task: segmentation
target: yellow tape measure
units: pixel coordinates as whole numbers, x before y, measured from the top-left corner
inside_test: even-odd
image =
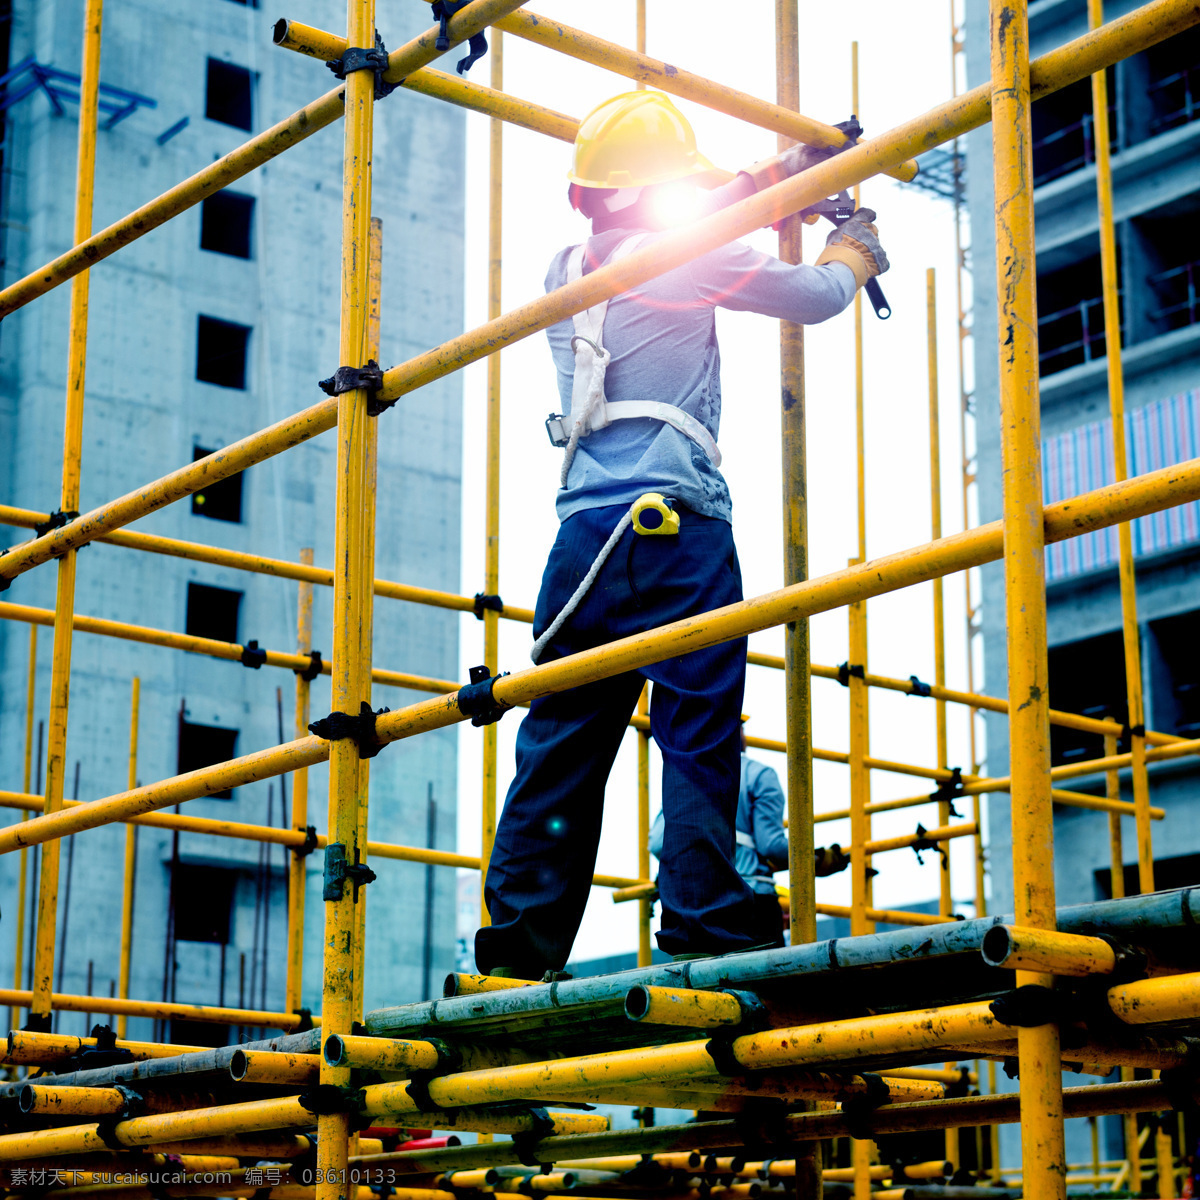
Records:
[[[637,500],[632,508],[633,520],[633,527],[636,533],[646,536],[678,535],[680,524],[679,515],[671,509],[668,501],[659,493],[646,493]]]

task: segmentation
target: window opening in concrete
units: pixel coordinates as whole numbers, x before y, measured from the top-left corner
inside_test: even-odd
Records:
[[[233,904],[240,870],[178,861],[171,866],[172,877],[171,882],[175,940],[225,945],[231,941]]]
[[[196,380],[232,389],[245,389],[247,349],[250,327],[200,314],[198,318]]]
[[[1149,622],[1151,638],[1151,698],[1154,729],[1189,738],[1200,738],[1200,609]]]
[[[1120,630],[1054,647],[1049,650],[1049,702],[1051,708],[1098,718],[1112,718],[1123,726],[1127,721],[1127,704],[1123,638]],[[1051,729],[1051,765],[1063,765],[1102,755],[1104,751],[1104,736],[1053,725]],[[1121,752],[1128,749],[1127,739],[1123,738],[1118,741]]]
[[[205,250],[245,259],[251,258],[251,232],[255,199],[251,196],[223,190],[202,201],[200,247]]]
[[[238,643],[238,616],[243,593],[235,590],[188,582],[185,632],[189,635],[233,643]]]
[[[1038,100],[1031,109],[1032,147],[1035,188],[1069,173],[1095,161],[1095,142],[1090,79],[1085,79]],[[1117,123],[1114,99],[1116,95],[1115,79],[1111,67],[1108,73],[1110,148],[1116,150]]]
[[[1148,96],[1152,110],[1149,129],[1152,135],[1187,124],[1200,116],[1200,30],[1192,28],[1146,51],[1149,74]]]
[[[242,486],[243,472],[239,472],[227,478],[212,483],[192,496],[192,514],[239,524],[242,519]],[[196,446],[193,452],[193,462],[214,453],[212,449]]]
[[[208,119],[248,131],[252,130],[252,73],[246,68],[209,57],[207,62],[206,107],[205,115]]]
[[[1147,316],[1153,333],[1164,333],[1196,324],[1200,318],[1200,195],[1194,194],[1135,220],[1136,244],[1147,272],[1146,277],[1149,293],[1146,298]]]
[[[1166,858],[1154,858],[1154,876],[1155,890],[1160,891],[1200,885],[1200,854]],[[1112,899],[1111,869],[1094,870],[1094,877],[1097,899]],[[1125,895],[1132,896],[1140,893],[1137,861],[1124,864]],[[1132,853],[1132,846],[1127,844],[1126,853]]]
[[[1040,374],[1044,376],[1105,357],[1105,336],[1100,257],[1097,253],[1064,268],[1038,275],[1037,288],[1039,353]],[[1122,302],[1122,329],[1124,325],[1124,306]]]
[[[179,735],[177,773],[182,774],[228,761],[236,756],[236,748],[239,730],[193,723],[181,718],[179,725]],[[212,799],[232,799],[232,789],[211,794]]]

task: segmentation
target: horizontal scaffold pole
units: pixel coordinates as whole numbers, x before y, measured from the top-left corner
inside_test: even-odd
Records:
[[[530,1155],[545,1163],[631,1153],[719,1149],[743,1145],[748,1127],[732,1120],[614,1131],[600,1135],[543,1139],[530,1147],[499,1143],[361,1156],[351,1161],[357,1166],[390,1166],[400,1173],[422,1174],[473,1167],[515,1164]],[[1008,1093],[883,1106],[865,1119],[861,1115],[836,1112],[792,1114],[785,1119],[784,1141],[809,1141],[860,1134],[865,1124],[874,1135],[1019,1122],[1020,1093]],[[1159,1080],[1148,1080],[1063,1089],[1066,1118],[1171,1109],[1172,1091]]]
[[[999,559],[1002,552],[1002,531],[999,521],[916,547],[645,632],[497,679],[491,693],[501,707],[511,707],[712,645]],[[0,831],[0,854],[325,762],[330,743],[311,736],[80,806],[35,818]],[[1200,458],[1129,479],[1044,508],[1045,540],[1051,543],[1200,498]],[[375,732],[379,740],[388,743],[466,720],[456,693],[424,701],[376,717]],[[637,881],[623,881],[615,886],[630,886]]]
[[[104,544],[329,587],[333,586],[333,573],[330,569],[135,531],[121,530],[94,540]],[[464,612],[474,612],[477,602],[474,597],[377,578],[374,582],[374,594],[386,598]],[[930,698],[1007,715],[1009,703],[1005,699],[925,684]],[[1114,721],[1051,709],[1049,715],[1052,724],[1085,732],[1120,735],[1123,727]],[[0,524],[32,529],[49,521],[49,513],[0,504]],[[868,673],[862,679],[866,686],[924,697],[925,690],[914,690],[913,680],[892,678]],[[534,610],[505,603],[498,617],[532,625]],[[747,664],[783,670],[783,657],[753,651],[747,654]],[[1147,743],[1166,746],[1184,741],[1180,736],[1146,730]],[[839,668],[812,663],[812,677],[839,680]],[[752,739],[750,745],[768,749],[781,747],[783,743]]]
[[[150,812],[129,819],[126,823],[207,835],[280,845],[293,850],[324,849],[329,839],[323,834],[312,835],[298,830],[169,813]],[[368,855],[384,859],[458,868],[480,870],[480,857],[433,849],[367,841]],[[0,791],[0,806],[41,813],[44,803],[43,797],[31,794]],[[597,873],[593,875],[593,886],[612,888],[636,887],[649,881]],[[65,800],[64,809],[86,808],[87,801]]]
[[[53,993],[52,1002],[53,1009],[88,1013],[95,1012],[158,1019],[183,1019],[294,1030],[304,1024],[309,1019],[298,1013],[283,1013],[240,1008],[230,1008],[171,1002],[147,1001],[99,996],[87,996]],[[0,989],[0,1004],[27,1007],[31,999],[29,990]]]
[[[0,292],[0,318],[12,312],[107,257],[254,170],[344,116],[343,87],[337,87],[181,183]],[[525,0],[476,0],[449,21],[450,49],[519,7]],[[398,77],[427,65],[443,52],[435,49],[440,27],[435,26],[389,55],[389,71]]]
[[[659,240],[584,277],[385,372],[378,399],[395,400],[569,317],[889,168],[986,123],[990,112],[990,85],[981,85],[901,126]],[[0,586],[34,567],[333,428],[337,411],[337,399],[332,397],[96,509],[0,557]],[[1051,93],[1200,22],[1200,10],[1189,0],[1156,0],[1036,60],[1030,69],[1036,73],[1035,96]],[[476,0],[472,7],[506,7],[497,0]],[[0,291],[0,317],[6,294]]]

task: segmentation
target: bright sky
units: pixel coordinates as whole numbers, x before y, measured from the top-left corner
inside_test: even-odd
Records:
[[[883,324],[866,307],[865,376],[868,553],[871,557],[925,542],[931,536],[925,269],[937,268],[944,531],[962,529],[953,224],[950,203],[880,177],[863,185],[863,203],[873,207],[893,269],[881,280],[895,313]],[[927,4],[925,20],[913,20],[913,8],[873,0],[857,6],[802,6],[801,110],[830,124],[849,117],[851,41],[860,41],[861,122],[869,137],[929,108],[951,94],[948,3]],[[734,504],[734,527],[748,597],[782,586],[777,322],[755,315],[718,311],[724,398],[720,439]],[[502,358],[501,594],[509,603],[532,607],[557,524],[553,506],[561,453],[549,446],[542,422],[559,405],[548,348],[542,335],[504,351]],[[851,310],[807,333],[810,563],[813,576],[840,569],[856,551],[853,319]],[[565,201],[569,146],[510,126],[505,130],[504,309],[541,295],[546,266],[557,249],[584,239],[589,229]],[[736,6],[704,0],[649,0],[647,53],[751,94],[774,99],[773,5],[764,0]],[[505,42],[505,91],[577,117],[632,83],[507,35]],[[932,584],[869,603],[870,670],[893,676],[933,679]],[[482,363],[465,373],[463,589],[473,593],[483,581],[483,466],[486,372]],[[932,765],[937,761],[933,703],[877,691],[871,697],[871,750],[881,758]],[[468,115],[467,327],[486,318],[488,121]],[[636,875],[636,750],[631,731],[609,781],[599,871]],[[696,130],[701,150],[731,171],[776,152],[775,135],[679,100]],[[636,905],[613,905],[608,892],[594,889],[574,958],[598,957],[636,948]],[[910,851],[877,858],[876,904],[890,906],[937,897],[936,855],[920,867]],[[535,10],[626,46],[635,41],[634,0],[595,5],[536,0]],[[459,846],[466,854],[479,852],[481,735],[465,725],[460,728]],[[782,672],[750,667],[745,706],[752,734],[784,738]],[[834,681],[814,680],[815,745],[843,752],[848,747],[847,692]],[[963,581],[959,575],[946,581],[948,683],[966,687]],[[813,660],[833,666],[847,659],[847,616],[844,609],[812,620]],[[817,812],[848,806],[848,771],[843,765],[816,764]],[[875,816],[874,836],[894,836],[936,823],[936,807],[930,806]],[[529,627],[501,621],[501,670],[528,664]],[[970,838],[953,842],[954,895],[967,913],[973,892]],[[921,794],[928,782],[876,771],[873,800]],[[499,723],[500,798],[512,777],[517,713]],[[949,762],[969,768],[966,717],[951,707]],[[462,671],[481,660],[481,626],[470,616],[462,623]],[[818,901],[849,904],[849,873],[818,881]],[[818,844],[849,841],[848,821],[818,825]],[[817,257],[829,225],[806,229],[805,259]],[[753,649],[781,653],[781,629],[752,637]],[[767,230],[748,240],[773,253],[777,237]],[[658,765],[652,761],[652,813],[658,811]],[[756,751],[785,778],[783,756]],[[471,78],[487,83],[488,60],[476,65]]]

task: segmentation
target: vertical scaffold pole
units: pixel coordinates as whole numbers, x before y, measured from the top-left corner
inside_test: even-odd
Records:
[[[284,1010],[297,1013],[302,1006],[305,909],[307,869],[307,857],[292,850],[288,870],[288,939]],[[312,650],[313,583],[302,580],[298,586],[297,655],[308,657]],[[293,773],[293,788],[291,826],[294,831],[305,833],[308,825],[308,768],[302,768]],[[310,682],[297,672],[295,678],[295,734],[297,738],[307,736],[310,717]],[[314,551],[310,546],[300,550],[300,563],[311,566],[314,560]]]
[[[790,906],[790,928],[793,945],[816,940],[810,664],[808,619],[802,618],[785,627],[785,667]],[[807,487],[803,325],[785,321],[780,325],[784,555],[785,584],[805,581],[808,573]],[[777,104],[795,110],[799,110],[798,13],[796,0],[776,0],[776,54]],[[794,217],[786,221],[780,234],[779,255],[784,262],[799,263],[802,259],[801,222]],[[794,143],[781,135],[778,140],[779,151]]]
[[[1110,153],[1107,78],[1104,69],[1091,76],[1106,354],[1115,479],[1122,482],[1128,476],[1117,253],[1116,249]],[[1139,889],[1143,894],[1155,890],[1148,775],[1145,754],[1145,722],[1137,609],[1136,578],[1132,544],[1132,525],[1126,521],[1118,526],[1119,572],[1133,790],[1138,860]],[[1089,27],[1097,30],[1103,23],[1103,0],[1088,0]]]
[[[332,677],[332,710],[357,714],[360,705],[362,628],[370,613],[364,603],[363,536],[364,480],[367,457],[367,392],[357,388],[338,397],[338,435]],[[352,738],[331,741],[325,912],[322,1035],[350,1032],[354,1018],[356,906],[359,890],[348,878],[337,879],[328,868],[336,861],[334,847],[339,845],[347,865],[358,861],[362,848],[358,844],[359,788],[359,752]],[[369,70],[352,71],[346,77],[340,337],[340,364],[361,368],[367,359],[371,161],[374,77]],[[349,1116],[344,1112],[318,1116],[318,1200],[345,1200],[349,1190],[347,1175]],[[375,35],[374,0],[347,0],[347,40],[350,47],[372,47]],[[320,1083],[338,1086],[349,1082],[349,1069],[331,1067],[322,1059]]]
[[[638,787],[637,816],[638,840],[638,878],[649,879],[651,870],[649,844],[650,818],[650,792],[649,761],[650,734],[648,730],[637,729],[637,765]],[[652,959],[651,930],[651,913],[652,901],[642,898],[639,903],[639,927],[638,966],[650,966]],[[643,686],[638,702],[637,711],[639,716],[647,717],[649,712],[649,683]]]
[[[372,704],[373,630],[376,526],[375,520],[378,446],[378,421],[369,418],[365,430],[366,441],[362,508],[363,616],[360,656],[360,697],[368,706]],[[380,313],[382,254],[382,220],[372,216],[369,233],[369,274],[366,355],[377,362],[380,356]],[[364,1007],[366,924],[368,892],[360,891],[356,914],[354,1019],[361,1021]],[[363,759],[359,765],[358,843],[362,863],[368,860],[368,828],[370,759]]]
[[[1053,821],[1049,769],[1048,675],[1032,182],[1027,0],[991,0],[990,15],[998,308],[999,389],[1004,483],[1003,518],[1007,629],[1014,904],[1017,923],[1052,930],[1056,922],[1054,879],[1046,864],[1053,861]],[[1018,1030],[1024,1196],[1029,1200],[1061,1200],[1065,1195],[1066,1169],[1059,1031],[1054,1023]],[[1016,984],[1052,984],[1052,977],[1035,972],[1017,972]]]
[[[849,694],[849,768],[851,831],[851,935],[873,934],[875,925],[865,915],[871,902],[870,863],[864,848],[871,838],[870,795],[871,780],[866,760],[869,755],[869,690],[859,672],[865,675],[868,664],[867,617],[865,601],[848,605],[848,661],[852,669],[847,679]],[[854,296],[854,325],[857,555],[849,560],[851,566],[866,560],[865,473],[865,426],[864,331],[861,289]],[[868,1200],[871,1193],[870,1168],[875,1149],[871,1140],[850,1139],[855,1200]],[[851,112],[859,115],[859,83],[858,42],[851,42]],[[857,185],[853,188],[854,208],[861,207],[861,187]]]
[[[68,550],[59,560],[55,613],[44,813],[58,812],[63,803],[76,573],[76,551]],[[79,508],[90,272],[84,270],[72,280],[69,332],[69,351],[60,511],[73,513]],[[86,0],[81,81],[74,244],[84,242],[91,235],[94,187],[100,52],[103,0]],[[42,846],[40,879],[29,1028],[45,1031],[50,1029],[57,920],[60,842],[54,839]]]
[[[795,945],[816,940],[812,750],[812,718],[808,619],[802,618],[787,625],[785,633],[787,784],[791,942]],[[783,320],[780,324],[782,479],[785,583],[804,581],[808,575],[807,485],[803,325]],[[777,103],[784,108],[799,110],[799,16],[797,0],[775,0],[775,46]],[[796,1200],[815,1200],[821,1196],[821,1151],[817,1142],[798,1143],[794,1187]],[[802,261],[802,222],[794,216],[785,222],[779,236],[779,258],[794,265]],[[780,135],[777,149],[785,150],[793,141]]]
[[[649,848],[650,810],[650,785],[649,774],[650,752],[650,731],[638,729],[637,734],[638,811],[638,878],[649,879],[651,869]],[[639,922],[638,966],[650,966],[652,959],[651,930],[652,901],[643,899],[638,902]],[[636,49],[639,54],[646,54],[646,34],[647,0],[636,0]],[[639,698],[637,711],[640,716],[649,717],[649,683],[645,683]],[[645,90],[646,84],[640,81],[636,85],[636,90]]]
[[[498,351],[487,358],[487,389],[485,495],[485,546],[484,593],[499,595],[500,507],[501,358]],[[488,319],[493,321],[501,315],[502,282],[503,120],[491,118],[489,132]],[[483,759],[480,892],[480,925],[491,924],[483,892],[495,836],[497,813],[497,774],[498,732],[496,723],[483,726]],[[498,670],[499,612],[484,607],[484,662],[493,676]],[[494,28],[490,33],[491,88],[503,91],[503,34]]]
[[[118,996],[124,1000],[129,996],[133,934],[133,923],[136,879],[137,825],[126,824],[125,835],[121,936],[118,987]],[[128,788],[130,792],[137,787],[138,740],[140,706],[140,677],[134,675],[131,686],[131,709],[128,766]],[[123,1039],[127,1036],[127,1014],[119,1014],[117,1020],[117,1037]]]
[[[936,273],[933,267],[926,271],[927,345],[929,404],[931,538],[936,541],[942,537],[939,386],[936,317]],[[943,579],[939,576],[933,580],[934,660],[934,679],[938,688],[946,685],[944,601]],[[953,915],[949,845],[944,845],[940,861],[939,913],[949,921]],[[947,706],[943,699],[935,700],[937,766],[944,771],[948,766]],[[958,1129],[946,1129],[945,1134],[945,1155],[957,1174],[961,1164],[960,1138]],[[938,825],[949,825],[951,805],[949,798],[938,801]],[[957,1063],[945,1063],[947,1069],[954,1069]]]
[[[29,628],[29,661],[27,683],[23,790],[26,795],[31,795],[37,660],[37,632],[38,626],[31,624]],[[21,849],[19,856],[16,923],[14,953],[14,991],[23,988],[24,958],[24,938],[25,918],[28,888],[28,850]],[[10,1029],[17,1029],[19,1025],[19,1008],[13,1005],[10,1009]],[[27,811],[21,814],[21,821],[30,819]]]

